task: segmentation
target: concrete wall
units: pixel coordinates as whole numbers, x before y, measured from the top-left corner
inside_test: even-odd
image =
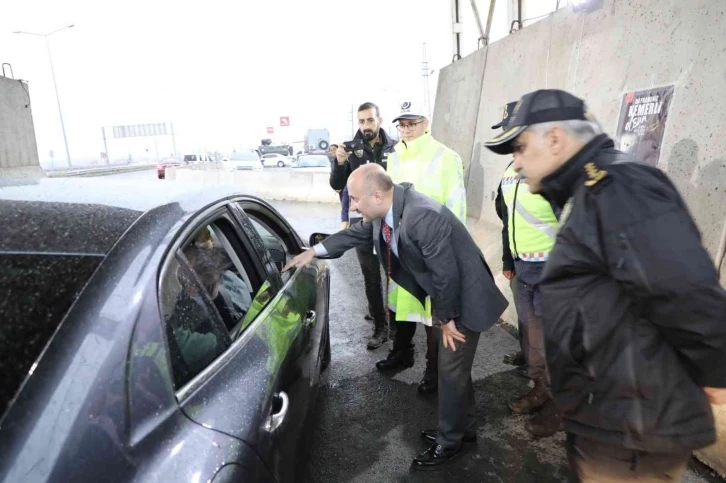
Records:
[[[0,177],[32,176],[41,174],[32,115],[30,104],[29,92],[27,83],[0,76]]]
[[[329,186],[329,173],[297,172],[293,170],[273,169],[258,171],[242,171],[230,172],[222,170],[199,170],[184,168],[167,168],[166,173],[166,179],[190,183],[200,183],[208,185],[216,185],[220,184],[234,186],[247,193],[267,199],[293,201],[329,203],[340,203],[338,196]]]
[[[726,240],[726,115],[726,50],[723,46],[726,18],[721,0],[605,0],[605,6],[596,12],[576,15],[569,9],[562,9],[548,18],[498,41],[443,70],[439,82],[433,130],[439,140],[457,149],[465,160],[471,230],[495,272],[501,269],[501,224],[495,213],[493,201],[500,178],[511,158],[490,153],[481,144],[494,134],[490,126],[501,119],[502,105],[538,88],[562,88],[582,97],[610,135],[614,136],[623,93],[672,83],[675,87],[658,166],[671,176],[689,205],[702,233],[705,246],[718,265],[721,261]],[[722,436],[720,445],[698,453],[700,457],[726,475],[726,447]],[[716,411],[721,433],[726,427],[726,412]],[[501,275],[496,282],[505,293],[509,292],[507,281]],[[476,121],[471,121],[472,103],[478,105]],[[721,264],[721,281],[726,284],[726,263]],[[512,310],[504,316],[514,323],[514,314]]]

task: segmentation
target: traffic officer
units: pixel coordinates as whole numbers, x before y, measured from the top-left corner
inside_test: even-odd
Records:
[[[346,186],[349,175],[363,164],[374,163],[381,165],[385,170],[388,156],[393,150],[396,141],[389,136],[381,126],[383,121],[378,106],[370,101],[359,106],[357,114],[359,129],[354,137],[354,141],[362,141],[362,148],[348,153],[345,149],[344,144],[340,143],[336,153],[336,161],[332,167],[329,183],[332,189],[344,194],[341,202],[348,202]],[[365,290],[368,306],[368,313],[374,322],[374,331],[367,343],[367,349],[372,350],[378,348],[391,337],[387,319],[383,295],[383,289],[380,265],[375,254],[369,249],[361,248],[356,250],[364,281]],[[352,225],[362,220],[359,214],[351,213],[347,225]]]
[[[458,154],[432,137],[429,128],[429,121],[421,103],[403,102],[399,116],[394,119],[401,134],[401,139],[388,159],[387,171],[394,183],[411,182],[419,193],[424,194],[449,208],[462,223],[466,224],[466,195],[463,178],[463,163]],[[427,336],[426,368],[417,390],[422,393],[434,393],[438,386],[438,347],[436,334],[432,327],[431,303],[430,298],[426,299],[425,306],[415,297],[389,279],[388,307],[391,312],[390,320],[398,321],[393,348],[386,359],[380,361],[375,365],[381,371],[410,367],[415,363],[412,342],[418,323],[424,323]]]
[[[511,410],[519,414],[528,414],[539,408],[543,408],[534,418],[526,423],[525,427],[532,434],[539,437],[550,436],[559,429],[561,416],[557,410],[549,392],[549,377],[546,365],[542,319],[542,305],[539,284],[540,276],[555,242],[556,233],[559,227],[560,208],[540,195],[531,193],[528,185],[522,182],[511,161],[505,172],[499,187],[502,202],[501,215],[506,222],[503,229],[503,254],[510,258],[503,263],[505,275],[509,280],[516,273],[517,289],[515,299],[519,321],[519,328],[523,335],[523,351],[529,376],[534,382],[534,387],[524,397],[508,403]],[[506,128],[516,102],[505,105],[502,121],[491,128]]]
[[[679,481],[694,450],[711,444],[717,439],[711,404],[726,404],[726,296],[713,262],[702,244],[699,231],[683,199],[665,173],[615,149],[613,142],[587,113],[582,100],[562,90],[540,90],[525,95],[514,107],[507,131],[484,144],[497,154],[514,154],[514,169],[532,191],[561,206],[572,205],[540,278],[547,363],[550,371],[552,392],[564,417],[570,466],[582,481]]]

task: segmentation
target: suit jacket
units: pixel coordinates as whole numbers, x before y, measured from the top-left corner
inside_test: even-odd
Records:
[[[431,297],[433,314],[435,318],[445,323],[454,318],[469,330],[480,332],[487,330],[497,321],[509,303],[496,286],[492,274],[481,252],[465,227],[449,209],[428,197],[415,191],[409,182],[394,186],[393,211],[394,233],[399,255],[397,259],[394,254],[391,270],[391,276],[395,282],[423,302],[427,294]],[[338,258],[351,248],[374,245],[380,261],[387,269],[387,248],[381,236],[382,219],[356,224],[327,238],[323,244],[330,258]]]

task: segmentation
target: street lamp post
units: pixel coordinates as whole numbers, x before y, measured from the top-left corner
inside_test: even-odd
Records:
[[[12,33],[31,35],[44,37],[49,58],[52,77],[54,85],[59,114],[66,152],[68,168],[71,166],[71,159],[64,122],[63,117],[54,70],[50,48],[48,37],[60,31],[74,27],[74,25],[69,25],[56,30],[47,34],[43,34],[21,31],[16,31]]]

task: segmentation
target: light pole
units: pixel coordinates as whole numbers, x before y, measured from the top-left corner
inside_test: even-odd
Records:
[[[58,91],[51,54],[48,37],[60,31],[74,27],[74,25],[69,25],[56,30],[47,34],[43,34],[21,31],[15,31],[14,34],[24,34],[44,37],[49,58],[51,70],[55,91],[59,114],[65,146],[68,167],[71,167],[71,160],[67,138],[66,133]]]

